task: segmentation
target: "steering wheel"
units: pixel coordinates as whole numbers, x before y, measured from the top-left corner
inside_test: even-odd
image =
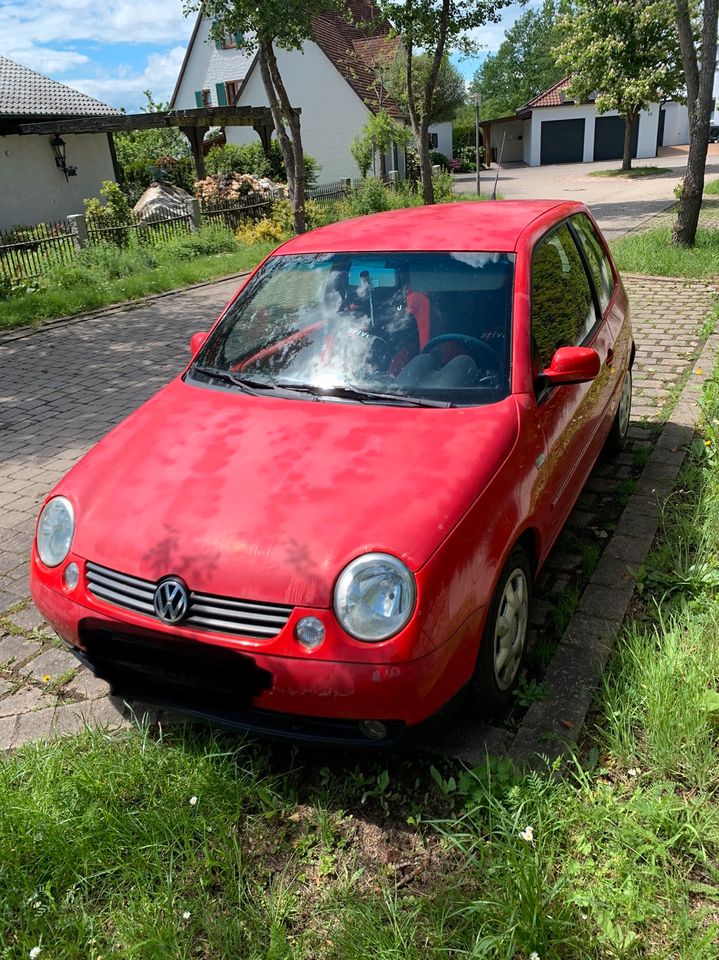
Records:
[[[430,338],[420,353],[427,353],[435,347],[444,343],[451,342],[457,342],[470,348],[479,348],[480,352],[484,354],[486,359],[491,361],[493,366],[498,366],[500,362],[500,356],[494,348],[484,341],[469,335],[463,334],[444,334]]]

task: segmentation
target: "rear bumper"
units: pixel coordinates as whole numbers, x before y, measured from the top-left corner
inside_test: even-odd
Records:
[[[361,720],[382,721],[388,734],[374,746],[390,746],[405,738],[410,731],[449,710],[471,676],[476,650],[476,636],[481,624],[481,611],[449,640],[424,657],[400,663],[357,663],[272,655],[235,649],[214,642],[211,633],[189,638],[135,625],[85,606],[31,576],[32,595],[38,607],[79,659],[98,676],[108,681],[117,695],[165,705],[224,726],[288,739],[367,746],[373,745],[359,729]]]

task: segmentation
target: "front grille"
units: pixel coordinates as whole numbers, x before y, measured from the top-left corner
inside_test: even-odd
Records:
[[[289,619],[293,607],[241,600],[190,591],[188,615],[177,625],[258,639],[270,639],[278,635]],[[115,571],[89,561],[86,565],[87,590],[96,597],[116,606],[144,614],[160,622],[155,611],[153,600],[157,583]]]

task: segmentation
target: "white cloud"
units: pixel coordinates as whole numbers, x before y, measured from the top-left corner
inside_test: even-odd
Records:
[[[143,90],[150,89],[155,100],[165,101],[169,99],[178,76],[186,48],[178,45],[163,54],[150,54],[143,72],[135,72],[126,66],[121,65],[114,71],[95,76],[84,76],[80,74],[72,77],[64,78],[63,82],[87,94],[117,107],[124,107],[130,112],[138,112],[144,103]]]
[[[152,43],[159,44],[184,41],[189,37],[193,20],[184,18],[179,0],[110,0],[101,5],[89,0],[15,0],[0,6],[0,34],[3,38],[3,53],[13,59],[19,59],[18,52],[38,45],[57,44],[85,41],[101,43]]]

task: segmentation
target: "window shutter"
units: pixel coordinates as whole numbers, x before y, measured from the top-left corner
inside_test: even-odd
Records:
[[[236,46],[239,47],[244,41],[244,34],[241,32],[235,32],[233,35],[234,41]]]
[[[215,43],[215,47],[218,51],[223,49],[223,42],[222,38],[216,38],[214,42]]]
[[[195,95],[196,105],[199,108],[203,108],[204,104],[203,103],[202,91],[197,90],[199,91],[195,91]]]
[[[227,101],[225,87],[223,83],[216,83],[216,87],[218,106],[227,106]]]

